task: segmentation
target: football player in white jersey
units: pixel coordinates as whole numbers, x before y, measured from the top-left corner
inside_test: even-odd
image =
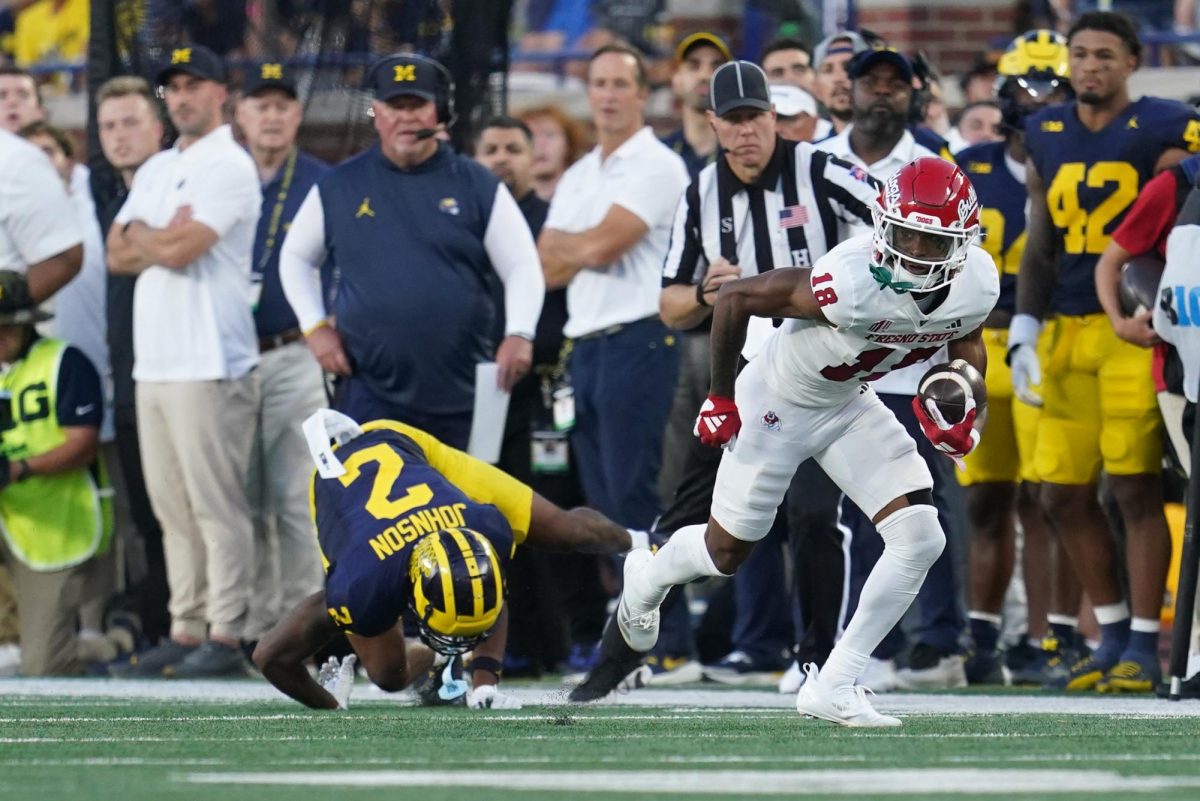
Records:
[[[859,607],[820,673],[811,663],[796,702],[800,713],[850,726],[899,726],[900,720],[876,712],[855,682],[875,647],[905,612],[945,542],[931,496],[932,478],[911,437],[866,383],[893,370],[927,360],[942,347],[985,373],[986,355],[980,330],[999,295],[998,276],[991,258],[977,246],[979,205],[968,179],[954,164],[926,156],[904,166],[885,183],[876,202],[873,233],[847,239],[808,268],[779,269],[723,285],[713,315],[711,389],[697,421],[696,433],[705,444],[724,447],[708,525],[681,528],[656,555],[647,551],[626,557],[624,590],[604,638],[604,658],[582,687],[617,685],[658,637],[659,606],[670,587],[703,577],[732,574],[767,533],[798,464],[811,456],[875,523],[886,547],[863,588]],[[962,459],[979,441],[975,408],[955,425],[913,401],[926,436],[951,458]],[[788,318],[735,380],[736,364],[750,317]]]

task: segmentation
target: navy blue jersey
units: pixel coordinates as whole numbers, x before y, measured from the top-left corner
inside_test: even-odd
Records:
[[[1015,295],[1016,279],[1026,239],[1026,208],[1028,196],[1026,186],[1012,174],[1005,162],[1005,142],[986,142],[966,148],[957,154],[956,160],[975,188],[981,207],[980,218],[983,235],[981,247],[992,256],[1000,276],[1000,294],[996,308],[1010,313],[1015,311]]]
[[[528,525],[532,495],[526,486],[442,444],[417,429],[383,421],[365,425],[366,433],[334,452],[348,472],[337,479],[323,479],[314,473],[312,501],[319,545],[326,570],[325,596],[330,613],[341,629],[363,636],[378,636],[392,627],[407,607],[412,593],[409,572],[412,550],[422,537],[446,528],[468,528],[479,532],[491,542],[505,567]],[[495,497],[496,504],[480,502]]]
[[[954,160],[947,141],[933,130],[925,126],[913,125],[909,129],[915,141],[941,158],[948,161]]]
[[[298,321],[283,292],[279,274],[279,256],[286,233],[300,206],[312,187],[330,168],[324,162],[299,151],[289,177],[287,161],[281,167],[275,176],[262,186],[263,202],[252,253],[252,270],[261,277],[261,292],[254,315],[258,337],[274,336],[298,327]]]
[[[318,181],[325,222],[325,238],[330,258],[337,264],[338,278],[329,312],[335,319],[357,377],[386,405],[419,414],[453,415],[470,411],[473,405],[476,363],[492,360],[496,346],[498,278],[483,245],[499,182],[487,169],[442,144],[431,158],[409,169],[398,168],[384,156],[377,145],[343,163]]]
[[[1185,148],[1193,152],[1200,151],[1200,115],[1183,103],[1144,96],[1130,104],[1102,130],[1092,132],[1078,118],[1075,102],[1048,107],[1029,117],[1026,124],[1026,143],[1032,160],[1044,184],[1050,216],[1058,236],[1061,254],[1052,310],[1069,315],[1095,314],[1102,311],[1094,289],[1094,267],[1115,229],[1145,183],[1151,179],[1158,158],[1169,148]]]

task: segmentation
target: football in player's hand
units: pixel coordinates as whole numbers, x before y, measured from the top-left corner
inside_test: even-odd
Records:
[[[933,400],[946,422],[952,425],[961,422],[965,417],[969,398],[973,399],[978,415],[982,415],[986,400],[986,386],[983,376],[965,360],[957,359],[952,362],[936,365],[927,372],[919,384],[918,394],[923,408],[928,408],[927,401]]]
[[[1122,312],[1127,317],[1132,317],[1144,311],[1153,309],[1156,301],[1160,281],[1164,267],[1164,261],[1156,254],[1146,254],[1132,259],[1123,266],[1119,288],[1119,300]]]

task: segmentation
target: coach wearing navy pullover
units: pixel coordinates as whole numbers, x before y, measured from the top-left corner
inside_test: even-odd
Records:
[[[307,195],[284,242],[280,266],[284,290],[312,351],[324,369],[342,376],[334,407],[357,419],[394,418],[424,429],[448,444],[465,449],[470,433],[476,364],[496,358],[505,390],[530,370],[533,338],[545,288],[532,235],[508,189],[485,168],[453,150],[435,136],[453,117],[450,74],[437,62],[414,54],[385,57],[373,66],[367,79],[376,96],[371,108],[380,143],[332,170]],[[317,270],[328,253],[340,270],[331,309],[326,310]],[[497,348],[495,330],[497,281],[503,285],[505,334]]]

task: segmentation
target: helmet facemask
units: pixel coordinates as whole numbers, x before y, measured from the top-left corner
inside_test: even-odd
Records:
[[[959,275],[965,263],[970,245],[974,243],[978,235],[978,226],[954,229],[945,228],[932,216],[929,223],[913,219],[922,215],[912,213],[906,218],[876,207],[873,211],[875,233],[874,239],[877,267],[882,268],[891,288],[899,292],[925,293],[945,287]]]

